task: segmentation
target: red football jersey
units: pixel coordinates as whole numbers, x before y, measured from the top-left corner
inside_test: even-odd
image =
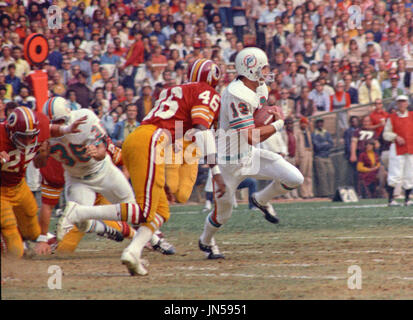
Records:
[[[47,184],[51,186],[56,188],[60,188],[64,186],[65,182],[64,175],[64,170],[62,164],[58,161],[53,158],[54,157],[50,157],[47,159],[47,163],[45,167],[40,168],[41,176],[42,174],[43,179],[47,181]]]
[[[174,141],[175,139],[175,134],[180,134],[176,130],[181,124],[183,129],[182,134],[193,127],[198,124],[210,128],[213,123],[217,118],[219,114],[220,102],[220,96],[215,89],[203,82],[193,82],[169,88],[162,90],[152,109],[143,120],[141,124],[151,124],[155,125],[159,128],[163,128],[169,130]]]
[[[0,178],[1,186],[15,186],[19,184],[24,177],[26,172],[26,169],[30,161],[32,161],[36,154],[42,142],[50,138],[49,121],[47,116],[41,113],[36,113],[39,123],[39,127],[40,131],[38,137],[38,143],[23,150],[18,149],[11,141],[7,133],[5,126],[5,122],[0,125],[0,151],[6,151],[11,159],[8,162],[1,165],[1,171]]]

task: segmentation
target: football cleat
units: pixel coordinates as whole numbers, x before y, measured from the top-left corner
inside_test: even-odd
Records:
[[[100,233],[97,233],[98,236],[105,237],[105,238],[119,242],[123,241],[124,239],[124,238],[123,234],[119,231],[105,224],[105,231]]]
[[[121,260],[122,264],[126,266],[131,276],[143,275],[142,276],[149,274],[148,273],[148,272],[146,268],[145,269],[145,265],[148,266],[148,264],[146,260],[142,259],[130,250],[127,247],[123,252],[121,258]]]
[[[154,245],[152,247],[153,250],[161,252],[163,254],[168,255],[172,255],[176,253],[176,251],[173,245],[169,243],[163,238],[159,238],[158,242]]]
[[[388,207],[398,207],[402,205],[395,200],[392,200],[392,201],[388,203]]]
[[[404,206],[408,207],[406,206],[413,206],[413,201],[411,200],[410,200],[406,202],[405,201]]]
[[[211,245],[206,245],[202,243],[201,239],[199,239],[199,247],[201,251],[205,252],[208,259],[225,259],[224,255],[220,253],[219,249],[215,242],[214,238],[212,238],[211,243]]]
[[[68,201],[63,212],[61,217],[59,219],[57,225],[57,231],[56,236],[58,241],[60,242],[68,232],[72,229],[75,224],[75,209],[78,204],[74,202],[70,201]]]
[[[272,223],[277,224],[279,221],[277,214],[274,209],[272,205],[268,202],[267,204],[263,205],[258,202],[255,197],[255,195],[254,193],[251,197],[251,201],[263,214],[266,220]]]

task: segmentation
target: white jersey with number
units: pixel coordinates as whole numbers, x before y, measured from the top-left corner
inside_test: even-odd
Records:
[[[251,153],[252,146],[249,145],[245,135],[239,134],[239,131],[255,127],[253,115],[256,109],[260,108],[265,102],[268,97],[268,90],[265,84],[257,88],[257,93],[245,86],[241,80],[233,80],[222,93],[221,102],[221,108],[219,117],[218,146],[218,154],[221,162],[224,157],[227,161],[237,160],[245,157]],[[224,130],[227,134],[222,134]]]
[[[106,132],[105,131],[100,124],[100,120],[93,112],[88,109],[80,109],[70,113],[69,125],[86,115],[87,119],[86,122],[78,127],[80,131],[79,133],[65,135],[61,137],[50,139],[50,153],[57,161],[61,162],[68,175],[75,177],[84,177],[96,173],[101,170],[107,161],[108,154],[104,160],[98,161],[91,157],[86,155],[86,146],[93,144],[96,146],[105,141]]]

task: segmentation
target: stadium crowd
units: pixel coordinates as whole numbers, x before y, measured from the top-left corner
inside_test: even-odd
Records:
[[[363,197],[386,196],[385,184],[387,163],[383,156],[390,146],[383,138],[384,122],[397,107],[395,102],[383,106],[383,100],[411,94],[413,90],[412,72],[406,67],[413,58],[413,7],[411,1],[349,0],[342,1],[302,0],[221,0],[204,2],[200,0],[143,1],[139,0],[31,1],[8,0],[0,2],[0,121],[5,121],[8,109],[18,106],[34,108],[36,102],[26,77],[33,68],[23,57],[23,42],[28,35],[34,32],[44,34],[48,40],[50,54],[42,67],[48,74],[50,96],[62,96],[69,100],[71,109],[90,108],[98,115],[109,135],[117,146],[121,146],[125,137],[135,129],[150,110],[161,89],[186,82],[186,66],[200,57],[214,60],[224,73],[217,90],[222,91],[235,77],[234,56],[245,47],[254,45],[266,51],[276,80],[269,85],[268,104],[280,106],[286,120],[286,130],[272,139],[270,148],[283,155],[303,172],[305,182],[298,192],[288,197],[333,197],[336,171],[330,155],[337,146],[324,126],[323,115],[360,104],[371,104],[370,112],[361,118],[353,116],[348,122],[346,114],[340,117],[340,138],[345,146],[345,155],[355,188]],[[52,27],[47,10],[52,4],[61,7],[61,20],[52,21]],[[368,139],[361,139],[360,131],[371,131]],[[317,187],[317,193],[313,188],[313,179]]]

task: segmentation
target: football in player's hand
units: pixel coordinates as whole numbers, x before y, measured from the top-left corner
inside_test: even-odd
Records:
[[[263,106],[255,111],[253,117],[254,115],[254,122],[256,127],[259,127],[271,124],[273,122],[279,119],[282,119],[282,115],[280,110],[281,109],[276,106]],[[280,117],[276,117],[271,111],[273,111],[278,112],[279,116]]]

